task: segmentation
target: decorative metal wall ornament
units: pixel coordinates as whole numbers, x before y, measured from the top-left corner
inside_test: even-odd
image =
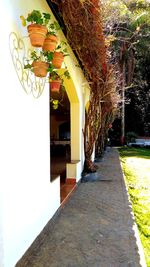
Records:
[[[24,65],[26,64],[27,59],[31,52],[31,50],[29,49],[27,50],[24,42],[22,38],[18,37],[16,33],[15,32],[11,32],[9,38],[9,43],[10,51],[12,59],[17,75],[22,86],[24,90],[27,94],[31,94],[30,93],[36,98],[40,97],[44,89],[46,78],[41,78],[35,77],[35,75],[30,71],[26,69],[24,69]]]

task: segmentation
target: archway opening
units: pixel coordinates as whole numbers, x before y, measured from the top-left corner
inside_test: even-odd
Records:
[[[72,80],[65,78],[64,81],[65,91],[62,98],[61,93],[54,93],[50,92],[50,140],[51,146],[50,150],[51,158],[51,181],[60,175],[60,194],[61,202],[68,196],[75,186],[76,182],[76,166],[79,162],[80,158],[80,151],[81,145],[80,141],[81,137],[80,128],[80,107],[79,100],[76,89]],[[53,99],[59,100],[59,104],[56,110],[54,104]],[[64,71],[62,68],[60,71]]]
[[[70,143],[70,103],[66,92],[64,92],[63,99],[60,94],[51,92],[51,99],[56,99],[60,101],[60,104],[59,104],[57,109],[54,108],[52,100],[50,103],[50,132],[51,136],[50,138],[51,142],[50,147],[51,169],[51,180],[57,175],[59,175],[61,184],[65,183],[66,177],[66,163],[71,160],[70,159],[70,150],[71,152]]]

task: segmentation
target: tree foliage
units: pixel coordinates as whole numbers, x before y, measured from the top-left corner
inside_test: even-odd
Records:
[[[139,0],[133,0],[129,1],[125,0],[116,1],[112,0],[106,0],[105,3],[105,26],[107,37],[111,35],[113,36],[112,50],[113,60],[119,63],[121,73],[124,64],[125,69],[125,73],[122,73],[124,81],[124,85],[127,89],[125,92],[126,105],[125,114],[125,118],[126,132],[130,131],[134,131],[141,135],[150,135],[150,107],[149,103],[150,97],[150,27],[150,5],[149,1]]]

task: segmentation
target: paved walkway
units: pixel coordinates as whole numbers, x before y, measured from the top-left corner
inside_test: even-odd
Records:
[[[139,250],[136,244],[135,234],[132,228],[133,224],[133,220],[121,169],[117,149],[113,148],[108,148],[102,161],[98,163],[99,168],[97,176],[99,181],[81,183],[73,194],[71,198],[65,206],[47,225],[44,230],[34,243],[30,249],[22,259],[15,267],[133,267],[146,266],[144,263],[140,264]]]

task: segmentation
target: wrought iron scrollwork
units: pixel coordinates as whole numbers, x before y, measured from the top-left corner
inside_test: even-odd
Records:
[[[11,32],[9,38],[9,43],[10,51],[12,59],[17,75],[22,86],[25,92],[25,93],[30,94],[30,93],[36,98],[40,97],[44,89],[46,78],[41,78],[35,77],[35,76],[30,70],[24,69],[24,65],[26,64],[26,61],[31,52],[31,50],[26,48],[25,44],[22,38],[18,37],[16,33],[15,32]]]

